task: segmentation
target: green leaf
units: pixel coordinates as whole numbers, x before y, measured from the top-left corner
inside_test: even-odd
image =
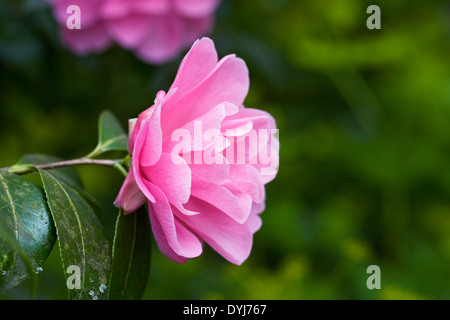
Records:
[[[151,233],[148,213],[145,206],[135,212],[125,215],[120,211],[117,219],[113,251],[113,258],[110,282],[109,284],[108,299],[113,300],[137,300],[141,298],[146,286],[150,269],[151,249]]]
[[[76,171],[73,167],[62,167],[48,170],[46,171],[49,172],[59,180],[63,181],[71,186],[75,188],[81,188],[81,183],[79,179],[78,175]],[[63,161],[63,159],[51,155],[37,154],[27,154],[20,159],[17,165],[30,164],[34,165],[51,163],[56,162]]]
[[[90,299],[98,297],[107,283],[111,264],[110,247],[103,228],[101,224],[89,204],[70,186],[62,181],[60,181],[51,174],[43,170],[39,170],[47,198],[48,204],[54,220],[57,232],[64,274],[67,282],[72,275],[72,273],[66,271],[71,266],[77,266],[80,270],[80,289],[69,289],[69,299]]]
[[[46,203],[44,191],[23,177],[4,171],[0,171],[0,292],[3,292],[17,285],[30,276],[34,278],[51,251],[56,240],[56,234],[54,225]]]
[[[111,151],[128,151],[128,137],[126,133],[117,119],[110,111],[103,111],[99,118],[98,129],[98,143],[94,151],[90,153],[87,157],[90,158],[94,158],[106,152]]]
[[[66,183],[75,189],[88,203],[92,207],[99,218],[102,218],[104,214],[103,209],[99,202],[91,195],[82,188],[82,184],[80,180],[77,172],[74,167],[60,167],[62,168],[49,169],[45,171],[49,172],[57,179]],[[38,154],[28,154],[23,156],[20,160],[16,165],[20,165],[29,164],[33,165],[44,164],[55,162],[63,161],[63,159],[52,155]]]
[[[23,262],[18,261],[19,268],[23,270],[24,265],[27,273],[32,279],[32,284],[30,288],[30,295],[33,299],[38,287],[38,279],[37,274],[40,269],[34,267],[34,266],[23,249],[20,245],[15,237],[13,232],[6,226],[6,222],[0,219],[0,238],[2,242],[2,246],[7,250],[12,248],[15,252],[16,256],[18,255]],[[4,257],[3,254],[2,249],[0,249],[0,294],[20,283],[24,278],[20,277],[18,273],[13,270],[9,272],[1,269],[7,265],[8,259],[8,253]],[[29,277],[25,273],[25,278]],[[10,247],[6,248],[6,245]]]

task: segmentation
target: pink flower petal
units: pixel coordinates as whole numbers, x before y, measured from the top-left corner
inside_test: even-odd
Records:
[[[131,154],[133,154],[134,146],[136,142],[137,135],[141,130],[142,123],[152,118],[154,111],[158,109],[153,120],[153,124],[154,138],[159,137],[153,142],[157,144],[152,146],[158,151],[153,155],[155,158],[151,160],[155,162],[159,159],[159,155],[162,151],[162,133],[160,132],[161,124],[161,105],[166,102],[166,100],[171,98],[177,91],[177,88],[169,90],[167,94],[162,90],[157,93],[155,100],[155,104],[141,113],[136,121],[132,124],[133,128],[132,132],[129,137],[129,149]]]
[[[133,150],[131,163],[131,167],[130,171],[133,170],[133,174],[136,183],[139,188],[148,200],[155,202],[155,198],[148,189],[144,182],[141,171],[139,162],[141,152],[143,148],[144,143],[147,138],[147,133],[149,125],[149,121],[147,120],[142,123],[139,131],[135,126],[135,132],[137,132],[135,142],[133,146]]]
[[[162,135],[160,115],[161,111],[161,104],[155,106],[154,111],[149,119],[143,120],[147,125],[143,124],[141,130],[146,132],[145,140],[140,141],[141,149],[136,154],[133,158],[136,158],[136,164],[144,166],[150,166],[155,164],[160,158],[162,151]]]
[[[72,50],[79,55],[85,55],[89,53],[93,53],[100,52],[104,50],[111,45],[112,42],[110,37],[106,30],[105,26],[101,22],[88,28],[74,29],[70,30],[66,28],[61,28],[61,36],[64,44]]]
[[[166,153],[162,153],[158,162],[151,166],[141,165],[142,171],[145,175],[146,179],[159,187],[168,199],[170,203],[176,203],[178,202],[182,204],[187,202],[190,196],[191,190],[191,170],[184,160],[179,156]],[[178,157],[178,162],[174,164],[173,157]]]
[[[99,7],[101,0],[60,0],[55,2],[53,6],[53,12],[56,19],[61,25],[64,29],[68,29],[66,27],[67,20],[73,13],[67,13],[68,6],[75,5],[80,8],[81,30],[90,28],[92,26],[99,23]]]
[[[161,15],[169,13],[170,9],[171,9],[171,5],[170,1],[164,0],[133,0],[135,1],[131,1],[136,12],[140,12],[155,15]],[[122,1],[124,0],[119,0]]]
[[[100,14],[103,18],[108,19],[113,18],[120,18],[124,17],[132,12],[133,8],[132,6],[133,2],[134,1],[112,0],[103,0],[103,2],[100,8]]]
[[[259,203],[253,203],[251,213],[247,222],[247,225],[252,233],[256,232],[261,228],[262,224],[262,220],[259,215],[261,213],[265,210],[265,204],[266,203],[263,202]]]
[[[245,199],[233,194],[230,190],[225,187],[202,180],[192,181],[191,195],[210,204],[220,210],[225,214],[229,216],[238,223],[242,224],[246,221],[250,213],[251,207],[251,199]]]
[[[200,200],[193,199],[189,201],[190,209],[200,211],[202,214],[187,217],[183,216],[183,222],[191,229],[203,239],[216,251],[226,259],[231,262],[238,265],[242,264],[248,257],[252,248],[253,234],[247,224],[239,224],[214,206]]]
[[[171,87],[172,88],[177,88],[177,96],[181,96],[187,93],[205,78],[215,67],[218,61],[217,53],[213,41],[208,38],[202,38],[201,40],[197,40],[183,59],[179,68],[175,79]],[[171,102],[176,104],[176,101]]]
[[[222,132],[230,136],[229,132],[236,133],[237,138],[230,137],[231,146],[224,151],[229,162],[235,164],[251,164],[258,169],[264,183],[265,184],[274,179],[277,173],[279,164],[279,152],[280,144],[278,140],[275,120],[270,114],[264,111],[255,109],[243,108],[237,113],[226,118],[223,122]],[[242,135],[251,125],[251,129]],[[233,155],[235,157],[228,156],[228,154]]]
[[[145,204],[147,200],[146,198],[137,185],[134,178],[133,170],[130,170],[126,178],[114,203],[115,206],[122,208],[125,214],[128,214],[135,211]]]
[[[173,261],[177,263],[183,263],[187,262],[188,258],[180,256],[170,247],[168,243],[164,232],[155,212],[151,206],[151,203],[149,203],[149,215],[151,222],[151,226],[153,235],[157,244],[159,250],[168,258]]]
[[[192,89],[185,95],[167,102],[167,108],[178,115],[173,121],[172,129],[180,128],[185,124],[196,119],[206,113],[219,104],[226,102],[238,106],[242,104],[248,92],[249,84],[248,70],[244,61],[238,58],[233,55],[229,55],[222,59],[210,73],[205,77],[203,81]]]
[[[112,38],[122,46],[128,49],[132,49],[136,47],[142,43],[145,39],[152,27],[155,20],[151,16],[143,14],[129,14],[123,17],[112,19],[108,19],[106,23],[110,34]]]
[[[218,0],[173,0],[173,4],[178,14],[188,17],[196,18],[205,16],[210,14],[215,10],[218,5],[220,1]]]
[[[128,1],[120,0],[103,0],[103,3],[101,7],[101,13],[102,17],[109,19],[110,18],[117,18],[124,17],[129,14],[133,14],[158,15],[165,14],[169,12],[170,8],[170,1],[164,0],[126,0]]]
[[[265,190],[263,181],[259,172],[254,166],[246,164],[241,165],[230,165],[230,174],[228,177],[228,182],[224,184],[227,188],[233,191],[238,191],[250,195],[253,201],[257,203],[262,203],[265,199]]]
[[[155,240],[165,248],[166,243],[176,255],[187,258],[193,258],[198,256],[202,253],[203,249],[202,243],[196,235],[189,230],[175,218],[171,207],[168,200],[161,189],[149,182],[146,182],[147,187],[155,196],[156,202],[149,202],[149,209],[151,213],[150,217],[152,225],[154,224],[159,227],[158,230],[158,234],[155,233]]]
[[[188,143],[185,141],[180,141],[173,136],[178,133],[183,136],[189,137],[190,151],[197,151],[204,150],[213,144],[220,134],[222,121],[229,115],[236,113],[239,109],[234,105],[226,102],[218,105],[197,118],[196,119],[185,124],[180,128],[174,128],[177,122],[177,118],[175,117],[165,108],[165,112],[161,114],[162,120],[162,129],[166,138],[164,145],[164,150],[167,152],[172,152],[175,146],[181,143]]]
[[[224,160],[219,164],[214,163],[210,164],[203,163],[199,164],[195,164],[193,163],[189,165],[191,170],[193,179],[198,180],[204,180],[209,181],[216,184],[221,184],[228,176],[230,172],[229,165],[224,157],[220,156]]]
[[[135,52],[141,59],[150,63],[159,64],[163,63],[170,59],[174,58],[180,50],[182,45],[182,27],[178,19],[173,15],[170,14],[162,16],[154,16],[153,28],[149,32],[146,38],[136,49]]]

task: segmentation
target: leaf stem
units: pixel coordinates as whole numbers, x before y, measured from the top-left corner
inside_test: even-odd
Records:
[[[123,165],[124,159],[116,159],[112,160],[106,159],[90,159],[84,157],[84,158],[62,161],[55,162],[44,164],[32,165],[34,164],[28,164],[18,165],[1,169],[16,174],[21,175],[33,172],[35,169],[39,169],[46,170],[64,167],[80,165],[96,165],[109,166],[118,169],[121,173],[126,175],[127,173]]]
[[[127,177],[128,173],[127,171],[122,164],[124,163],[121,162],[117,162],[112,166],[115,168],[119,171],[125,176],[123,177]]]
[[[97,146],[93,151],[83,158],[87,158],[92,159],[99,155],[100,154],[102,153],[99,151],[99,147]]]

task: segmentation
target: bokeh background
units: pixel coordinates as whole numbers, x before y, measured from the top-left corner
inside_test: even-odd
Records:
[[[216,14],[216,25],[210,36],[215,42],[220,56],[235,53],[246,61],[250,70],[251,86],[245,105],[269,111],[276,118],[280,133],[281,146],[279,175],[267,187],[267,208],[262,215],[264,227],[255,235],[252,255],[242,266],[233,266],[208,247],[201,257],[181,266],[165,258],[154,246],[151,271],[144,299],[450,299],[450,4],[444,0],[385,1],[341,0],[304,1],[294,0],[223,0]],[[90,152],[96,145],[98,116],[104,108],[113,111],[124,125],[152,104],[157,91],[169,89],[182,57],[160,66],[151,66],[140,61],[132,53],[115,46],[101,54],[77,57],[61,45],[56,24],[47,5],[41,0],[0,0],[0,167],[11,166],[27,153],[53,154],[66,159],[78,158]],[[84,167],[77,169],[87,190],[103,204],[105,211],[102,220],[111,236],[117,212],[112,203],[123,179],[116,171],[108,168]],[[39,275],[38,299],[67,299],[67,294],[58,250],[56,246]],[[366,9],[372,3],[381,7],[381,30],[368,30]],[[381,268],[381,290],[370,290],[366,287],[367,267],[374,264]],[[30,299],[28,282],[4,294],[0,299]]]

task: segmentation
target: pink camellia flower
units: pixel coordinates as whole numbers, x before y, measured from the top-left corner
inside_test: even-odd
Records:
[[[129,149],[131,156],[131,168],[114,203],[126,213],[133,212],[147,202],[152,228],[156,241],[161,252],[174,261],[181,263],[202,254],[204,241],[226,259],[235,264],[242,264],[249,256],[252,246],[253,235],[261,226],[260,214],[265,208],[265,185],[277,175],[279,146],[275,121],[271,115],[264,111],[244,107],[243,103],[249,88],[249,75],[245,62],[234,55],[228,55],[219,61],[213,42],[207,37],[195,42],[183,60],[173,83],[167,93],[161,91],[157,94],[154,105],[129,122]]]
[[[221,0],[47,0],[53,7],[54,16],[61,25],[61,36],[64,43],[77,54],[82,55],[93,52],[99,52],[104,50],[114,42],[129,50],[133,51],[144,61],[157,64],[165,62],[176,57],[179,52],[189,46],[196,39],[207,34],[211,29],[213,22],[213,13]],[[69,29],[66,24],[72,13],[67,9],[73,5],[78,6],[80,10],[81,29]]]

